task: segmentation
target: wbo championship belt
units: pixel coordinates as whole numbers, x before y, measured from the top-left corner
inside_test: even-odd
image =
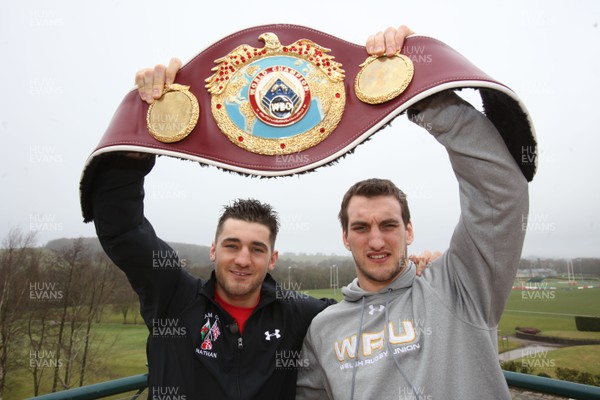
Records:
[[[150,105],[140,99],[136,89],[128,93],[120,105],[99,144],[87,160],[82,174],[80,190],[85,219],[90,187],[96,165],[103,156],[115,152],[139,152],[186,159],[240,173],[261,176],[284,176],[305,172],[330,163],[349,152],[415,103],[441,91],[465,88],[478,88],[486,115],[496,127],[527,180],[532,181],[537,165],[535,132],[527,110],[516,94],[509,88],[493,79],[452,48],[437,39],[421,36],[406,37],[402,52],[392,57],[370,57],[364,47],[307,27],[285,24],[274,24],[254,27],[231,34],[204,50],[179,70],[175,83],[165,88],[162,97]]]

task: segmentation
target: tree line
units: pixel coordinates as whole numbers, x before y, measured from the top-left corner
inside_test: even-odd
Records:
[[[103,253],[90,251],[81,240],[73,240],[68,246],[56,251],[36,247],[35,233],[25,234],[18,230],[11,230],[2,243],[0,254],[0,400],[4,396],[9,375],[22,368],[30,372],[33,395],[40,395],[40,387],[43,379],[51,382],[51,392],[63,390],[86,384],[93,379],[97,367],[94,361],[98,356],[99,347],[106,339],[93,334],[93,325],[101,322],[104,308],[108,305],[131,304],[135,297],[124,276]]]

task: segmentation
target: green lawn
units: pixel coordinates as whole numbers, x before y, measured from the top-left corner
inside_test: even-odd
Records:
[[[111,323],[99,325],[95,331],[96,334],[105,336],[106,340],[103,346],[105,350],[100,359],[111,368],[107,371],[111,379],[147,372],[146,363],[145,345],[148,335],[148,330],[145,325],[128,325]],[[114,337],[114,343],[110,348],[111,341],[107,338]],[[116,354],[118,358],[118,363],[114,363]]]
[[[113,323],[102,323],[94,327],[93,334],[100,340],[99,344],[94,350],[96,355],[87,379],[84,384],[88,384],[106,381],[147,372],[146,364],[145,345],[148,331],[145,325],[128,325]],[[33,378],[29,368],[25,367],[12,372],[8,377],[8,383],[3,400],[16,400],[33,396]],[[44,372],[42,379],[41,394],[50,392],[53,369],[48,367]],[[24,352],[23,359],[27,361],[30,357]]]
[[[538,290],[521,291],[513,290],[510,295],[505,310],[513,310],[562,314],[572,314],[592,316],[600,316],[600,288],[580,290],[574,289],[542,289]],[[554,287],[551,283],[547,287]]]
[[[338,300],[336,301],[341,301],[343,298],[341,291],[341,289],[339,289],[334,292],[334,290],[332,289],[313,289],[315,290],[311,290],[305,291],[311,296],[317,298],[332,298]]]
[[[540,329],[542,335],[578,338],[595,338],[600,339],[600,332],[579,332],[576,328],[574,315],[600,316],[600,289],[573,290],[563,289],[542,289],[543,294],[533,297],[529,292],[540,292],[532,291],[523,292],[515,290],[511,292],[502,317],[499,324],[499,330],[502,335],[511,335],[516,327],[534,327]]]
[[[556,367],[568,368],[588,372],[594,375],[600,375],[600,345],[592,346],[579,346],[567,347],[535,354],[514,361],[533,367],[533,374],[536,375],[543,372],[553,377],[557,377],[555,371]]]

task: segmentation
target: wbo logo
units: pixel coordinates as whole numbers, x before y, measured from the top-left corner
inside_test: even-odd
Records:
[[[304,117],[310,106],[311,95],[310,88],[306,79],[301,73],[293,68],[284,66],[274,66],[265,69],[258,74],[250,84],[249,97],[251,107],[256,116],[263,122],[272,126],[287,126],[295,123]]]
[[[288,45],[283,45],[274,33],[266,32],[259,37],[266,45],[261,49],[241,44],[225,56],[215,60],[214,74],[206,80],[206,87],[211,96],[211,108],[214,119],[222,133],[232,142],[243,149],[257,154],[278,156],[297,153],[317,145],[334,131],[341,119],[345,105],[344,71],[341,64],[335,61],[329,50],[308,39],[300,39]]]

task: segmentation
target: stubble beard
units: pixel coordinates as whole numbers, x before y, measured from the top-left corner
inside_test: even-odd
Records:
[[[372,281],[380,283],[389,282],[393,280],[399,276],[405,269],[408,265],[407,250],[407,246],[405,246],[405,250],[403,256],[399,259],[397,264],[387,273],[382,276],[379,274],[375,274],[370,271],[364,266],[357,262],[355,258],[355,264],[362,274],[364,276],[368,279]],[[376,272],[381,272],[382,269],[386,269],[388,267],[381,267],[381,269],[375,269]]]
[[[252,293],[256,290],[260,288],[262,282],[258,282],[253,281],[245,283],[239,283],[232,280],[228,280],[222,277],[220,273],[216,272],[216,277],[217,283],[226,295],[233,298],[237,298],[246,296]]]
[[[393,280],[397,277],[404,271],[407,261],[406,256],[402,259],[388,272],[382,275],[373,273],[366,268],[359,266],[358,267],[363,275],[370,280],[381,283],[381,282],[385,282]],[[376,271],[381,272],[380,269]]]

